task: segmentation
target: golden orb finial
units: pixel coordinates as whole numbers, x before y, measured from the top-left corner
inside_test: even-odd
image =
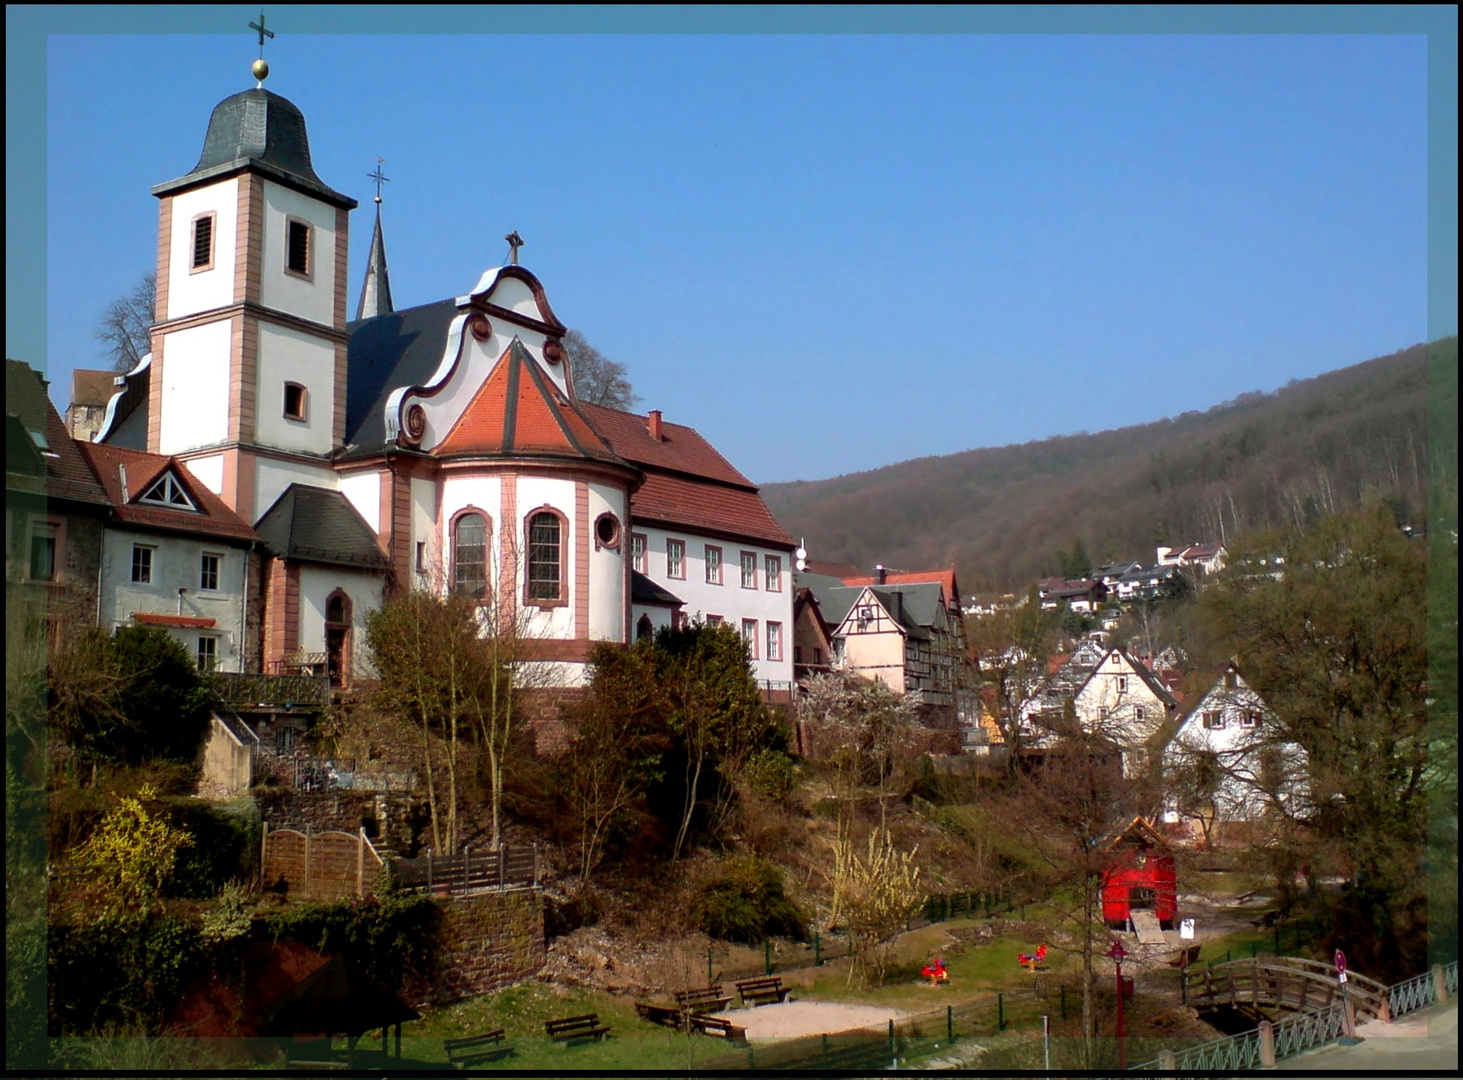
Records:
[[[251,66],[251,72],[258,82],[262,83],[269,76],[269,64],[262,58],[255,61]]]

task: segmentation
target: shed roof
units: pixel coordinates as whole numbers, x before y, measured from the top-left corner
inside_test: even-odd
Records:
[[[297,483],[287,488],[257,523],[257,531],[274,554],[284,559],[344,566],[373,571],[385,571],[390,563],[377,545],[375,533],[342,493]]]

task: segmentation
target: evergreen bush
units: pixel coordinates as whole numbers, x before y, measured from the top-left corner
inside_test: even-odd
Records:
[[[782,872],[771,863],[753,856],[733,856],[718,861],[702,878],[696,886],[690,908],[690,917],[694,925],[715,938],[754,944],[774,936],[788,937],[800,940],[805,936],[805,916],[786,894]]]

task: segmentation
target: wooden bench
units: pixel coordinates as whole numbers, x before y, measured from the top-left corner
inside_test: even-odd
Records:
[[[443,1045],[451,1065],[456,1068],[470,1068],[485,1062],[494,1061],[513,1053],[512,1047],[506,1043],[504,1029],[499,1028],[477,1036],[443,1040]]]
[[[1180,968],[1194,965],[1198,960],[1201,948],[1199,943],[1185,948],[1181,948],[1178,955],[1168,961],[1169,966]]]
[[[783,1001],[789,996],[789,988],[783,986],[779,975],[740,981],[735,984],[743,1005],[750,1004],[754,1006]]]
[[[725,1018],[702,1014],[687,1014],[687,1020],[693,1029],[705,1035],[722,1037],[731,1041],[744,1042],[746,1037],[745,1027],[735,1025]]]
[[[687,1014],[685,1009],[679,1006],[675,1007],[638,1001],[634,1003],[638,1015],[642,1018],[653,1023],[674,1028],[679,1030],[684,1028]]]
[[[686,1012],[695,1014],[718,1011],[730,1004],[732,997],[724,993],[720,983],[706,987],[682,991],[676,991],[674,995],[678,1004]]]
[[[584,1039],[600,1040],[610,1031],[609,1026],[600,1024],[596,1013],[545,1021],[547,1035],[554,1041],[570,1041]]]

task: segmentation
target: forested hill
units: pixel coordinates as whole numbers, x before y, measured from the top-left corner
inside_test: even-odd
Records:
[[[1061,556],[1079,537],[1095,563],[1121,558],[1152,561],[1155,545],[1216,540],[1358,502],[1368,490],[1382,493],[1404,514],[1420,514],[1426,479],[1426,352],[1449,353],[1456,364],[1456,336],[1289,385],[1275,393],[1250,393],[1213,408],[1139,426],[915,460],[831,479],[766,485],[761,493],[780,522],[795,536],[802,536],[813,559],[914,569],[956,564],[964,592],[1019,588],[1040,574],[1056,572]]]

